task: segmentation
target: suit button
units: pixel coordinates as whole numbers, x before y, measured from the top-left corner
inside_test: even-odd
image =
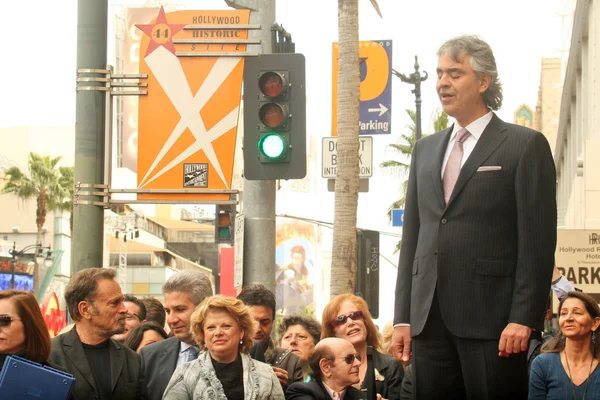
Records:
[[[436,252],[435,250],[434,255],[437,256],[438,254],[437,250]]]
[[[447,223],[447,219],[445,218],[444,217],[441,221],[442,224],[446,224]]]

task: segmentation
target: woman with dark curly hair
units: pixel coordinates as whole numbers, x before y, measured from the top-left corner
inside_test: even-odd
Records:
[[[135,327],[129,333],[124,343],[129,348],[139,353],[142,348],[147,345],[167,339],[168,335],[161,326],[154,322],[145,322]]]
[[[600,355],[600,339],[597,332],[600,325],[600,309],[596,300],[585,293],[573,291],[568,293],[561,300],[558,308],[560,330],[556,337],[542,347],[542,353],[534,359],[531,367],[529,387],[529,399],[600,399],[600,370],[598,366]]]

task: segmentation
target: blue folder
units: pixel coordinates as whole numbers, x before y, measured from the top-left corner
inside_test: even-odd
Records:
[[[0,399],[14,399],[23,400],[27,399],[46,400],[65,400],[69,398],[75,379],[72,375],[47,366],[45,366],[17,356],[10,356],[6,358],[3,368],[0,372]]]

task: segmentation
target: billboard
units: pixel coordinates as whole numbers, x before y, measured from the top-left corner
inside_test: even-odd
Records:
[[[278,315],[289,315],[299,313],[310,314],[315,311],[315,283],[319,275],[315,264],[316,256],[316,225],[299,220],[284,218],[277,218],[276,233],[276,268],[275,272],[276,286],[276,306]]]

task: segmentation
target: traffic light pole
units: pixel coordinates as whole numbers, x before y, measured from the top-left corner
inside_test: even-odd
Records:
[[[268,180],[254,181],[244,180],[243,202],[244,206],[244,246],[243,269],[243,286],[260,284],[275,293],[275,278],[276,204],[276,180]],[[248,52],[256,51],[263,54],[272,52],[272,40],[271,29],[276,19],[276,0],[225,0],[228,5],[235,8],[251,9],[250,24],[261,24],[261,30],[253,30],[249,32],[249,39],[260,39],[262,44],[249,46]]]
[[[75,161],[75,181],[85,185],[102,185],[104,181],[104,145],[106,84],[90,81],[86,85],[90,87],[86,90],[78,90],[76,96]],[[107,22],[108,0],[78,0],[77,53],[77,69],[102,77],[106,77],[107,59]],[[103,208],[89,204],[76,204],[73,210],[73,222],[71,270],[72,275],[82,269],[93,267],[102,267],[103,239]]]

